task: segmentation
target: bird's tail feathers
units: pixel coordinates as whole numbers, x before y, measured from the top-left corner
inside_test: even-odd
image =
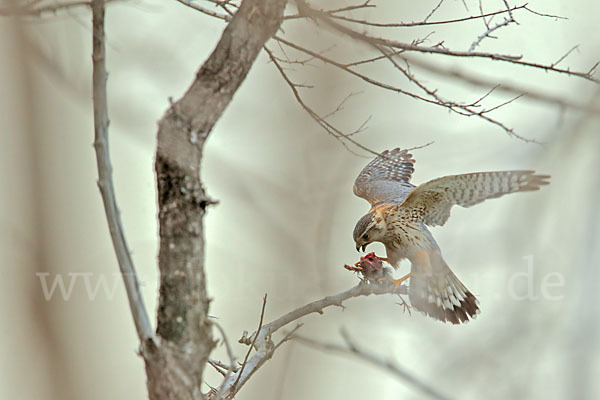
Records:
[[[450,322],[454,324],[459,324],[467,322],[471,319],[475,319],[480,312],[477,299],[454,274],[446,264],[440,257],[442,263],[441,268],[436,268],[436,273],[425,273],[413,270],[413,274],[411,278],[410,285],[409,296],[411,303],[414,308],[435,319],[445,322]]]

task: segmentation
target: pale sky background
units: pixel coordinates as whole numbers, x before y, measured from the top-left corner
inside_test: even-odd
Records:
[[[464,326],[445,325],[417,314],[407,315],[391,296],[352,299],[345,310],[335,309],[305,319],[302,335],[340,344],[341,326],[366,347],[390,359],[454,399],[592,399],[600,397],[598,311],[600,194],[599,119],[522,99],[493,114],[524,136],[546,143],[539,146],[511,138],[494,125],[367,86],[317,62],[292,73],[297,82],[317,85],[305,94],[317,111],[330,112],[349,93],[358,92],[334,120],[351,130],[371,115],[367,130],[355,138],[375,151],[435,143],[412,153],[417,161],[414,182],[421,183],[439,176],[485,170],[532,169],[552,175],[552,184],[539,192],[513,195],[468,209],[454,209],[447,225],[432,230],[449,265],[480,300],[482,313],[477,320]],[[5,272],[0,288],[0,399],[146,399],[144,363],[136,354],[137,340],[111,243],[96,182],[91,99],[91,22],[87,10],[38,19],[0,19],[0,260]],[[301,109],[265,54],[261,54],[206,144],[203,172],[208,193],[220,201],[207,215],[207,271],[212,313],[227,331],[238,359],[242,360],[247,348],[236,341],[244,330],[255,330],[263,293],[268,293],[267,322],[306,302],[350,288],[358,279],[341,267],[358,259],[351,236],[355,221],[368,210],[368,204],[352,195],[352,180],[369,159],[352,155],[317,126]],[[107,12],[110,130],[116,194],[149,311],[154,314],[157,297],[157,229],[153,160],[157,122],[168,105],[168,97],[179,98],[220,37],[224,24],[169,0],[111,3]],[[237,399],[421,399],[424,395],[384,372],[354,359],[323,353],[296,343],[287,343],[238,395]],[[586,0],[563,1],[529,1],[535,11],[568,17],[567,21],[517,13],[518,23],[498,31],[499,40],[485,40],[479,50],[523,55],[530,60],[551,64],[576,44],[580,48],[560,65],[587,71],[600,57],[596,1]],[[585,80],[499,63],[438,57],[430,59],[501,82],[508,82],[585,103],[599,100],[595,86]],[[305,22],[284,24],[285,35],[319,51],[337,45],[330,54],[354,59],[370,55],[363,45],[342,43],[338,37]],[[453,27],[389,31],[388,37],[407,42],[435,30],[428,44],[444,41],[447,47],[465,51],[485,29],[480,21]],[[377,9],[352,14],[380,21],[421,20],[438,1],[417,2],[381,0]],[[472,101],[487,91],[413,69],[418,76],[450,98]],[[63,277],[67,285],[77,275],[69,300],[57,293],[46,302],[39,273]],[[432,21],[477,14],[478,2],[446,0]],[[113,297],[101,291],[90,300],[84,282],[86,275],[94,286],[101,277],[116,288]],[[385,79],[410,88],[392,69],[374,66],[370,70]],[[220,377],[207,367],[206,382],[217,386]],[[502,1],[485,2],[486,12],[502,9]],[[405,261],[397,275],[406,273],[410,265]],[[214,357],[225,359],[222,346]],[[383,253],[381,244],[368,248]],[[498,103],[507,96],[489,98]]]

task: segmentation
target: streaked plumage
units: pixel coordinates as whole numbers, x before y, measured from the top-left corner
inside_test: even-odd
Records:
[[[368,201],[373,208],[357,222],[354,232],[354,239],[358,248],[363,248],[371,242],[379,241],[385,245],[388,261],[395,269],[403,258],[408,258],[412,263],[409,294],[412,305],[417,309],[436,319],[457,324],[475,317],[479,310],[476,298],[453,273],[443,258],[439,247],[427,227],[446,224],[453,205],[469,207],[489,199],[516,192],[538,190],[541,185],[548,184],[546,175],[535,175],[533,171],[508,171],[486,172],[447,176],[435,179],[416,187],[410,183],[415,161],[406,150],[395,149],[385,151],[373,160],[361,171],[354,184],[354,193]]]
[[[407,151],[398,148],[391,151],[387,150],[370,162],[359,174],[355,181],[353,189],[356,195],[365,199],[372,205],[381,202],[402,202],[406,197],[416,186],[409,183],[414,169],[414,165],[415,161]]]

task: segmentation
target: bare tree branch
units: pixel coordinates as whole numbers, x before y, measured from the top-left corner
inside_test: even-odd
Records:
[[[341,334],[346,345],[344,346],[332,343],[325,343],[309,338],[295,335],[293,339],[297,340],[301,343],[317,349],[344,354],[348,354],[374,365],[388,372],[396,377],[399,381],[408,383],[433,399],[444,400],[450,399],[438,391],[429,384],[424,382],[401,367],[391,360],[382,357],[372,352],[360,347],[355,341],[351,340],[347,332],[342,329]]]
[[[491,34],[495,31],[510,24],[510,23],[514,23],[516,22],[511,16],[510,20],[505,18],[501,23],[499,23],[494,26],[489,28],[474,41],[471,45],[469,49],[470,53],[471,52],[475,51],[476,47],[479,46],[482,41],[486,38],[492,38]],[[555,65],[551,65],[552,68]]]
[[[231,370],[232,372],[236,372],[240,369],[237,366],[223,363],[224,362],[215,359],[209,358],[208,363],[212,366],[220,373],[225,377],[226,376],[226,372],[227,370]]]
[[[382,23],[365,20],[361,20],[341,15],[331,15],[331,12],[324,11],[325,13],[330,14],[331,18],[367,26],[387,28],[397,28],[414,27],[436,25],[440,25],[451,24],[475,20],[496,15],[508,13],[519,10],[528,10],[525,5],[511,7],[509,11],[505,9],[480,15],[477,15],[449,20],[433,21],[404,22],[394,23]]]
[[[538,101],[563,107],[595,114],[600,114],[600,108],[594,104],[574,102],[563,96],[557,96],[535,90],[522,85],[517,86],[508,82],[496,83],[495,90],[504,92],[515,95],[523,95],[527,98]],[[456,78],[473,85],[488,88],[494,85],[490,80],[480,77],[471,72],[465,72],[458,69],[444,68],[438,64],[426,61],[422,58],[410,57],[404,57],[409,63],[423,69],[441,76],[450,76]]]
[[[76,8],[87,8],[92,6],[93,1],[80,1],[66,2],[62,3],[58,2],[49,5],[39,6],[36,7],[38,1],[34,1],[19,7],[9,7],[0,9],[0,16],[28,16],[39,17],[45,14],[55,14],[58,12]],[[113,2],[117,0],[105,0],[105,3]]]
[[[308,113],[310,117],[347,148],[347,149],[351,151],[344,142],[345,140],[362,149],[368,152],[376,155],[377,153],[350,137],[354,134],[362,130],[362,126],[353,132],[349,133],[345,133],[338,129],[332,124],[325,120],[325,118],[312,109],[302,98],[302,97],[297,89],[301,86],[291,81],[283,68],[275,57],[270,49],[265,46],[264,49],[279,72],[292,91],[296,99],[303,109]],[[275,37],[278,41],[287,44],[285,40]]]
[[[551,64],[552,66],[556,66],[557,65],[567,58],[571,53],[579,48],[579,45],[575,45],[577,46],[574,46],[570,49],[556,61]],[[588,74],[590,73],[589,71]]]
[[[376,6],[373,4],[371,4],[371,0],[368,0],[363,3],[355,5],[352,5],[335,9],[325,10],[320,10],[323,12],[329,14],[327,15],[336,16],[340,13],[351,11],[359,9],[369,8],[373,8]],[[284,16],[284,20],[301,19],[306,18],[306,15],[296,14]]]
[[[108,141],[108,127],[109,123],[106,88],[107,75],[105,63],[105,39],[104,24],[105,0],[92,0],[93,48],[93,100],[95,137],[94,146],[96,153],[98,173],[98,184],[102,197],[107,220],[114,248],[123,278],[133,318],[138,336],[143,345],[148,340],[156,341],[154,335],[141,293],[137,276],[126,241],[115,197]]]
[[[529,12],[542,17],[547,17],[557,19],[563,19],[565,20],[569,18],[567,18],[562,16],[544,13],[539,12],[535,11],[528,7],[523,7]]]
[[[258,335],[255,335],[253,340],[245,356],[240,370],[238,376],[231,389],[233,392],[236,388],[241,376],[243,375],[243,371],[247,363],[250,354],[252,350],[255,346]],[[258,326],[257,331],[261,330],[263,323],[267,297],[266,293],[263,298],[262,307]],[[227,380],[227,377],[224,381],[224,384]]]
[[[432,8],[432,9],[429,13],[423,20],[423,22],[427,22],[429,18],[433,16],[434,13],[438,11],[444,1],[445,0],[439,0],[438,4]]]
[[[400,64],[396,62],[393,55],[381,47],[375,46],[382,54],[387,55],[390,62],[407,77],[410,81],[416,85],[434,100],[433,104],[441,105],[456,113],[466,116],[475,116],[500,127],[509,135],[527,142],[536,142],[527,138],[515,133],[513,129],[508,127],[504,124],[488,115],[490,112],[503,106],[509,103],[503,103],[490,109],[486,109],[478,110],[479,104],[481,100],[491,93],[491,91],[475,102],[468,104],[464,104],[447,100],[438,95],[437,90],[430,89],[412,75],[408,70],[409,63],[406,57],[398,57],[406,62],[408,68],[403,68]],[[523,96],[520,93],[517,98]]]
[[[201,6],[190,0],[175,0],[182,4],[193,9],[209,16],[214,17],[220,19],[224,21],[230,21],[232,16],[223,14],[213,11]]]
[[[326,14],[312,8],[303,0],[295,0],[300,13],[324,22],[333,29],[352,38],[372,45],[376,45],[428,54],[437,54],[462,58],[467,57],[482,58],[511,63],[573,76],[576,76],[596,83],[600,83],[598,79],[585,72],[572,71],[569,69],[562,69],[555,66],[526,61],[523,61],[521,56],[483,52],[450,50],[444,47],[431,47],[411,44],[383,38],[373,37],[365,33],[358,32],[351,29],[334,21]]]
[[[275,351],[285,340],[289,339],[289,333],[277,345],[272,342],[272,335],[283,327],[312,313],[324,314],[324,309],[332,306],[343,307],[343,302],[352,298],[372,295],[395,294],[399,295],[408,293],[407,287],[403,284],[394,292],[394,283],[372,284],[361,282],[357,286],[333,296],[328,296],[300,307],[263,326],[249,337],[243,337],[240,342],[245,343],[256,349],[256,353],[245,362],[245,367],[234,374],[222,383],[223,393],[229,398],[233,397],[244,385],[255,372],[272,356]]]
[[[476,116],[502,128],[507,134],[528,142],[533,142],[533,141],[515,133],[513,129],[508,127],[499,121],[494,119],[487,115],[488,110],[476,110],[473,108],[478,106],[477,102],[469,104],[462,104],[455,101],[450,101],[442,98],[438,95],[436,90],[430,89],[426,87],[409,73],[390,58],[393,53],[385,52],[381,46],[372,46],[382,52],[384,56],[390,60],[410,81],[414,83],[426,93],[430,98],[419,95],[411,91],[403,89],[399,87],[388,84],[360,73],[353,69],[334,60],[290,42],[275,35],[275,40],[297,50],[301,51],[338,68],[368,83],[383,89],[399,93],[427,103],[447,108],[451,111],[466,116]],[[296,99],[312,118],[337,139],[341,141],[348,138],[349,134],[345,134],[331,124],[324,120],[311,108],[306,104],[283,69],[279,67],[278,69],[294,93]],[[364,149],[364,147],[359,142],[357,146]],[[354,140],[351,140],[353,144],[358,143]],[[368,148],[367,151],[374,152]]]
[[[518,134],[511,128],[488,114],[525,95],[530,99],[545,102],[575,109],[589,111],[589,105],[577,103],[569,100],[530,89],[523,89],[510,84],[499,84],[461,71],[451,70],[408,56],[408,51],[442,54],[460,57],[467,57],[474,54],[478,57],[489,58],[547,70],[578,76],[596,82],[598,80],[592,76],[595,66],[586,73],[555,68],[559,61],[548,65],[530,63],[520,60],[521,56],[514,56],[470,51],[464,52],[450,50],[438,44],[432,47],[421,46],[422,40],[417,40],[411,44],[401,43],[380,38],[376,38],[352,30],[333,21],[333,17],[330,13],[313,10],[304,0],[297,0],[296,3],[300,14],[316,20],[324,21],[335,30],[369,45],[381,53],[381,56],[344,64],[278,36],[274,37],[278,42],[308,55],[313,59],[317,59],[334,66],[370,84],[412,97],[416,99],[447,108],[452,111],[461,115],[480,118],[501,128],[509,135],[528,142],[536,142]],[[435,89],[428,88],[408,70],[413,64],[429,71],[459,79],[471,84],[493,89],[475,103],[466,103],[442,98]],[[372,151],[349,137],[361,130],[349,133],[344,133],[327,121],[304,101],[299,89],[308,86],[294,83],[280,63],[284,62],[265,46],[265,50],[302,107],[318,124],[350,150],[345,141],[367,151]],[[424,91],[425,95],[419,95],[412,91],[371,78],[357,71],[353,67],[369,62],[373,62],[387,58],[411,83]],[[513,94],[514,98],[486,109],[481,109],[481,101],[495,89]],[[502,11],[512,18],[491,28],[487,25],[489,29],[474,42],[475,46],[494,31],[512,22],[516,22],[513,17],[513,9],[505,2],[506,9]],[[394,57],[406,63],[406,69],[398,64]],[[287,63],[296,63],[286,55]]]
[[[353,132],[344,132],[326,120],[329,115],[319,113],[305,102],[299,89],[312,87],[311,86],[294,82],[281,63],[305,65],[316,59],[341,69],[370,84],[406,95],[416,99],[447,108],[451,111],[466,116],[474,116],[498,126],[511,136],[530,142],[536,142],[518,134],[510,127],[490,116],[490,113],[524,95],[531,99],[589,112],[590,105],[579,103],[528,88],[524,89],[510,84],[499,84],[465,72],[440,67],[436,64],[410,57],[407,52],[416,52],[459,57],[471,57],[486,58],[580,77],[596,82],[600,82],[593,76],[594,66],[587,72],[572,71],[568,69],[557,68],[557,64],[568,56],[569,52],[556,62],[548,65],[523,61],[521,56],[481,52],[474,51],[481,41],[491,36],[493,32],[515,21],[513,12],[524,11],[545,17],[557,17],[535,12],[525,5],[511,6],[505,1],[505,9],[488,13],[484,12],[480,2],[480,15],[443,21],[427,21],[443,2],[439,2],[429,15],[423,21],[410,23],[384,24],[358,20],[342,15],[347,11],[365,8],[376,7],[370,1],[336,9],[324,10],[315,10],[304,0],[296,0],[298,14],[287,16],[283,19],[298,19],[302,17],[326,22],[329,27],[352,38],[366,43],[379,51],[383,55],[348,63],[342,63],[277,36],[278,45],[284,44],[310,56],[308,59],[290,59],[284,51],[285,58],[280,58],[265,46],[265,51],[294,95],[297,101],[310,117],[350,151],[354,153],[349,144],[371,153],[376,153],[350,137],[363,130],[364,124]],[[333,20],[382,27],[404,27],[456,23],[476,19],[482,19],[488,29],[474,41],[469,51],[463,52],[449,49],[440,44],[433,46],[422,46],[423,40],[416,40],[409,44],[382,38],[372,37],[365,33],[355,31]],[[513,94],[516,98],[482,110],[480,101],[487,96],[474,103],[468,103],[445,99],[438,94],[436,89],[428,88],[409,71],[410,65],[415,65],[428,71],[462,80],[470,84],[487,88],[494,87],[501,91]],[[410,82],[425,92],[423,95],[388,84],[358,72],[353,67],[387,58]],[[229,15],[221,15],[216,18],[228,18],[233,13],[226,7],[235,4],[216,0],[207,0],[225,10]],[[502,14],[509,14],[502,22],[490,27],[487,19]],[[397,57],[407,64],[405,69],[393,60]],[[182,3],[195,8],[190,0],[176,0]],[[206,13],[204,8],[199,10]]]

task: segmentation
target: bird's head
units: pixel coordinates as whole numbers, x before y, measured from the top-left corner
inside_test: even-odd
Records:
[[[359,219],[354,229],[353,236],[356,246],[357,251],[361,249],[361,247],[363,252],[365,249],[371,242],[382,241],[387,231],[387,227],[383,216],[378,211],[371,211]]]

